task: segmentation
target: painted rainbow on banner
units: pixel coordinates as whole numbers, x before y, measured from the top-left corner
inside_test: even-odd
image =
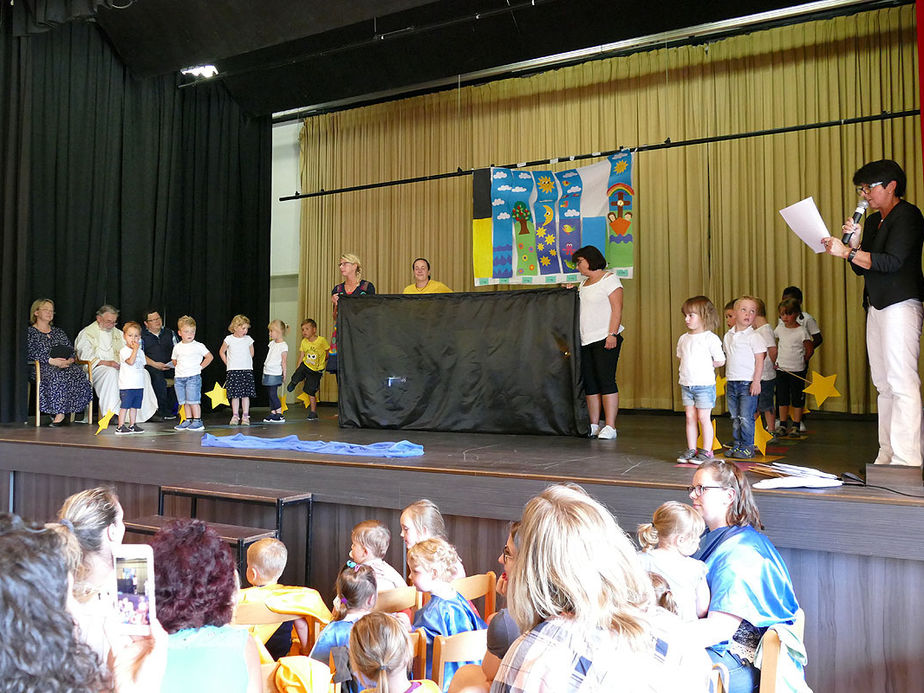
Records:
[[[632,230],[634,189],[632,185],[633,158],[631,152],[621,152],[593,165],[556,172],[495,167],[476,171],[473,177],[473,264],[476,285],[516,283],[521,284],[552,284],[578,281],[580,277],[571,261],[572,252],[585,245],[593,245],[600,249],[607,261],[607,267],[621,278],[632,278],[635,240]]]

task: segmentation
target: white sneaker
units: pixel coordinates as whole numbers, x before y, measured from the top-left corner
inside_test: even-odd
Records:
[[[799,427],[799,431],[802,432],[807,432],[807,429],[803,421],[800,421]]]
[[[597,436],[598,439],[604,439],[608,440],[617,438],[617,431],[613,428],[607,425],[606,424],[599,432]]]
[[[597,437],[598,434],[600,430],[600,428],[599,424],[591,423],[590,426],[590,437]]]

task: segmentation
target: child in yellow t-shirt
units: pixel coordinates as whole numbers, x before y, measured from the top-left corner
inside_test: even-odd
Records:
[[[318,592],[306,587],[290,587],[279,585],[278,580],[285,568],[287,561],[287,550],[284,544],[277,539],[268,538],[257,541],[248,547],[246,578],[253,587],[242,589],[239,595],[239,604],[265,603],[277,612],[307,615],[313,616],[325,623],[330,621],[331,615]],[[306,618],[300,617],[291,622],[285,622],[278,626],[274,624],[252,626],[250,629],[254,636],[263,642],[274,660],[288,655],[293,646],[291,632],[293,625],[301,645],[310,647],[309,628]]]
[[[325,368],[330,345],[324,337],[317,334],[317,322],[309,317],[300,324],[302,337],[299,349],[299,363],[287,387],[287,392],[292,392],[299,382],[304,381],[303,392],[308,394],[310,410],[307,416],[307,420],[318,420],[316,395],[320,387],[321,379]]]

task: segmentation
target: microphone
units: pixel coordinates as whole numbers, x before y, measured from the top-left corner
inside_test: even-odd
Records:
[[[858,224],[864,213],[869,206],[869,202],[865,199],[861,198],[858,203],[852,218],[853,224]],[[842,235],[842,242],[844,245],[848,245],[853,235],[853,232],[848,232]]]

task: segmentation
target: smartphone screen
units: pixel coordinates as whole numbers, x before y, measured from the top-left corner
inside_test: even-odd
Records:
[[[150,556],[125,556],[115,555],[116,590],[116,610],[123,632],[135,635],[146,635],[150,633],[151,620],[154,616],[153,571],[153,562]]]

